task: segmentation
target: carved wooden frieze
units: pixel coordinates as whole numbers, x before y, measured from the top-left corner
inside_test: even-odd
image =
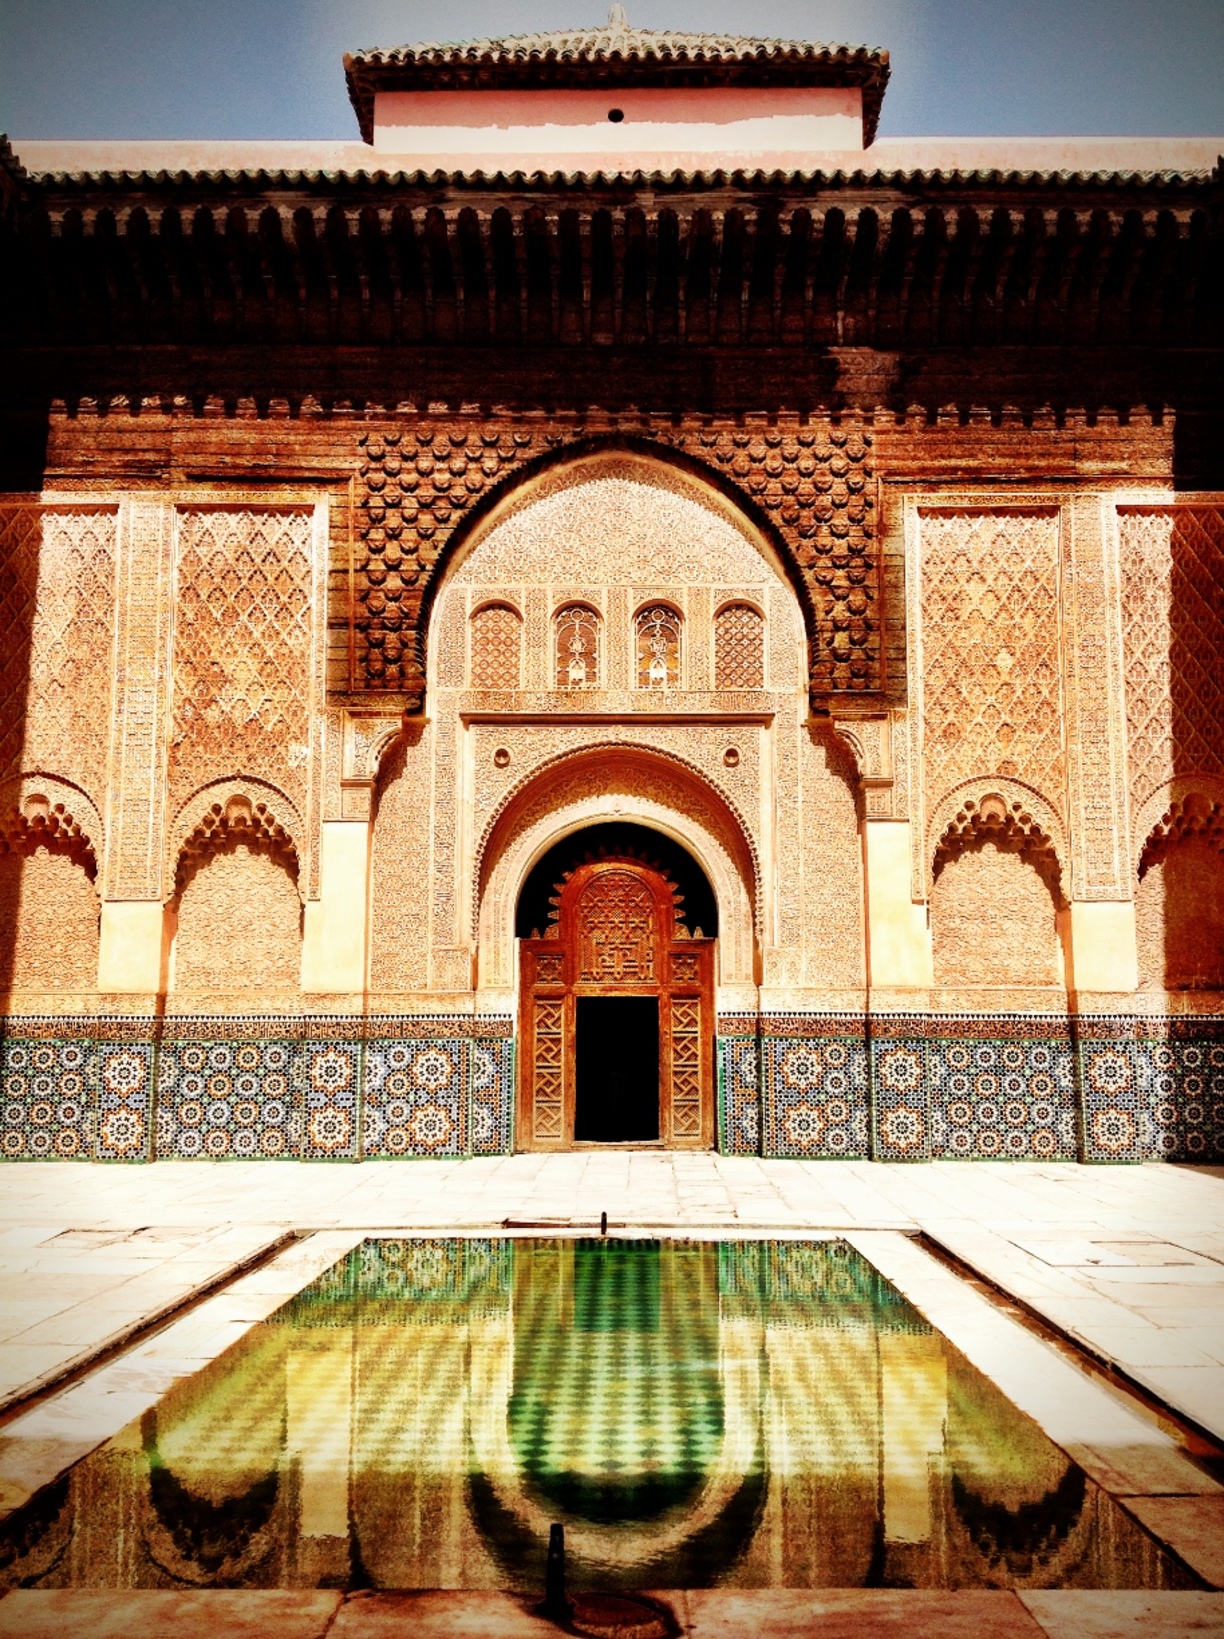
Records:
[[[596,429],[535,416],[518,420],[417,417],[360,434],[349,540],[333,575],[333,623],[348,629],[348,687],[351,695],[387,694],[415,712],[424,705],[427,624],[432,601],[450,554],[472,517],[554,453],[588,444]],[[811,690],[818,695],[861,695],[881,687],[881,625],[875,539],[874,433],[856,420],[781,420],[674,425],[661,419],[598,429],[605,436],[633,438],[634,446],[668,460],[681,453],[771,533],[799,592],[807,627]]]

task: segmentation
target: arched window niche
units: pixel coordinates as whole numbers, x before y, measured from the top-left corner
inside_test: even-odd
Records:
[[[637,686],[642,689],[661,690],[680,688],[682,659],[682,616],[669,604],[653,603],[639,610],[635,618],[637,669]]]
[[[600,617],[594,609],[582,604],[569,604],[558,610],[554,620],[555,654],[555,684],[558,689],[598,688],[600,667]]]

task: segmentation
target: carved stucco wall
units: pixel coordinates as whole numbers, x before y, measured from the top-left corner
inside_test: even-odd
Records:
[[[936,986],[952,988],[960,986],[1023,987],[1062,986],[1064,972],[1054,895],[1033,864],[1016,851],[1005,849],[989,838],[973,838],[944,863],[932,887],[930,910]]]
[[[299,987],[302,907],[295,882],[283,859],[265,847],[231,840],[187,869],[178,902],[178,922],[174,950],[174,989],[179,992],[239,994],[263,991],[292,991]]]
[[[244,775],[260,777],[288,797],[297,816],[313,815],[310,786],[318,760],[319,699],[317,687],[320,652],[315,623],[319,594],[314,545],[314,517],[311,509],[207,508],[182,510],[178,528],[175,579],[176,598],[172,712],[168,773],[172,833],[196,822],[191,800],[210,782]],[[316,851],[307,820],[293,838],[300,858],[306,862],[308,894],[312,885]]]
[[[99,904],[95,888],[83,865],[66,851],[43,844],[27,852],[0,853],[0,906],[4,907],[6,926],[0,934],[0,959],[5,981],[12,990],[47,993],[93,992],[97,982],[99,935]]]
[[[928,813],[959,782],[977,776],[996,774],[1022,779],[1060,812],[1066,777],[1060,668],[1059,516],[1056,510],[923,510],[921,516],[921,687],[923,773]]]
[[[861,887],[855,799],[846,757],[832,743],[815,743],[806,728],[804,629],[795,595],[753,530],[725,501],[674,468],[619,452],[584,458],[523,488],[476,533],[437,600],[429,649],[432,669],[429,724],[418,744],[401,747],[382,776],[373,847],[372,987],[376,990],[467,987],[479,908],[472,887],[491,864],[482,857],[490,825],[502,805],[544,767],[594,746],[638,746],[689,765],[737,817],[755,857],[757,933],[772,984],[836,989],[862,982]],[[472,688],[472,617],[501,601],[523,613],[523,687],[513,692]],[[735,602],[763,611],[764,688],[715,689],[715,614]],[[634,614],[652,601],[669,604],[683,615],[683,664],[677,687],[659,690],[636,687]],[[600,687],[556,689],[554,616],[575,600],[597,611],[601,622]],[[423,889],[421,861],[429,858],[430,889]]]
[[[1224,991],[1224,856],[1219,839],[1184,835],[1147,866],[1136,890],[1136,912],[1140,983],[1145,990],[1184,989]]]
[[[1132,810],[1142,824],[1152,799],[1170,780],[1224,775],[1224,547],[1224,509],[1185,505],[1176,507],[1122,507],[1119,516],[1128,747]],[[1134,837],[1135,867],[1148,835]]]
[[[0,778],[26,770],[56,774],[82,787],[100,810],[105,795],[110,704],[114,667],[114,636],[117,507],[0,505]]]

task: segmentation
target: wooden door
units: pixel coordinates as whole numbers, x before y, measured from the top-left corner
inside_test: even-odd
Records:
[[[574,1143],[577,998],[584,996],[651,996],[657,998],[659,1015],[659,1143],[673,1148],[709,1148],[714,1138],[713,1077],[713,939],[691,939],[677,910],[674,890],[662,874],[634,859],[605,859],[582,865],[557,887],[553,921],[545,938],[521,941],[521,1008],[518,1143],[521,1149],[569,1148]]]

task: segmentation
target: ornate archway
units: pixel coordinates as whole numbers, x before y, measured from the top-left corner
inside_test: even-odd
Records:
[[[714,1140],[713,1043],[714,1019],[714,939],[693,937],[678,912],[674,887],[660,871],[637,858],[604,858],[579,866],[557,889],[554,918],[543,937],[522,940],[518,1148],[538,1150],[563,1149],[585,1141],[657,1142],[672,1148],[710,1148]]]

